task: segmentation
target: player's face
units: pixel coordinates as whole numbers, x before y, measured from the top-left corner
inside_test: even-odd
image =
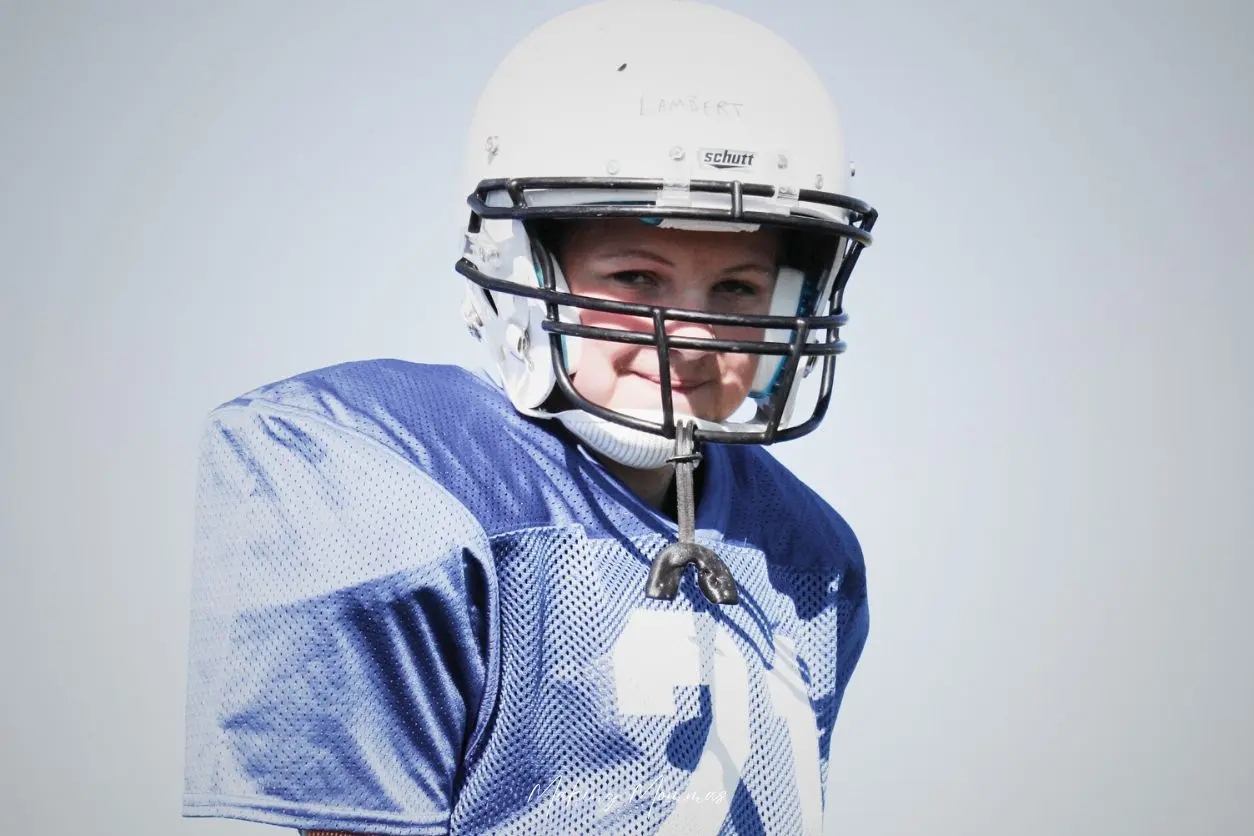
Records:
[[[768,314],[776,273],[777,236],[771,232],[730,232],[663,229],[632,219],[615,219],[572,223],[559,248],[559,258],[572,293],[663,307],[723,313]],[[584,339],[573,383],[578,392],[595,404],[614,409],[661,409],[659,359],[655,347]],[[675,411],[718,422],[730,416],[747,397],[759,360],[750,354],[673,349],[670,354],[671,386]],[[670,322],[666,331],[677,336],[739,340],[761,340],[763,329]],[[613,329],[652,333],[652,323],[645,318],[586,310],[579,311],[584,325]]]

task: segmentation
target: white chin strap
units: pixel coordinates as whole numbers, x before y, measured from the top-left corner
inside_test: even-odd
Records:
[[[571,409],[552,415],[588,447],[625,466],[641,469],[656,469],[665,466],[669,458],[675,455],[675,441],[656,434],[634,429],[599,417],[578,409]],[[622,410],[630,416],[660,423],[664,420],[661,410]],[[693,422],[701,429],[720,429],[718,424],[689,416],[682,416]]]

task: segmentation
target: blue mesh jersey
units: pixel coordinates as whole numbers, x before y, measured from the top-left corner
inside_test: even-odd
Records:
[[[707,444],[696,537],[725,560],[741,588],[739,606],[707,604],[690,570],[675,601],[650,600],[643,595],[651,559],[677,535],[675,525],[626,490],[555,422],[521,417],[491,381],[461,369],[381,360],[342,364],[264,386],[214,409],[206,422],[199,462],[186,735],[185,815],[234,817],[296,828],[383,834],[819,833],[830,740],[844,690],[862,651],[868,628],[864,564],[852,531],[833,510],[759,447]]]

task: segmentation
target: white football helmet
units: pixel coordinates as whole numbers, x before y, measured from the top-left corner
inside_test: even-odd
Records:
[[[517,409],[528,415],[556,417],[589,446],[630,467],[660,467],[674,450],[676,412],[672,403],[666,352],[674,348],[745,352],[761,355],[748,403],[722,423],[694,419],[697,441],[763,444],[797,437],[817,427],[829,403],[835,356],[842,351],[843,290],[877,215],[869,205],[844,195],[849,169],[836,110],[817,75],[789,43],[744,17],[701,3],[676,0],[606,0],[557,17],[525,37],[501,63],[482,94],[470,129],[465,186],[471,211],[463,216],[464,250],[456,269],[469,280],[463,317],[489,350],[490,364]],[[784,230],[800,255],[780,268],[768,316],[741,316],[669,309],[571,295],[559,266],[534,233],[538,220],[634,217],[666,227],[744,231],[770,225]],[[574,389],[582,338],[653,344],[661,354],[662,404],[657,412],[621,412],[590,403]],[[667,336],[665,324],[677,321],[763,328],[760,342]],[[654,322],[653,333],[614,331],[580,325],[580,308],[646,316]],[[809,398],[799,397],[808,376]]]

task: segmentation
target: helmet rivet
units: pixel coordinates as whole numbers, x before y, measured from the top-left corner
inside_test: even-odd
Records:
[[[788,167],[789,163],[788,157],[784,154],[779,154],[777,160],[777,164],[779,169],[785,169]]]
[[[530,366],[529,352],[530,348],[530,340],[526,329],[515,322],[511,321],[506,324],[502,341],[504,348],[519,359],[525,362]]]
[[[683,160],[685,156],[685,152],[683,148],[679,146],[673,146],[670,150],[670,158],[677,161],[679,160]]]
[[[606,163],[606,169],[609,174],[614,175],[620,171],[619,161],[611,159]]]
[[[499,151],[499,139],[496,135],[487,137],[485,145],[485,149],[490,156],[495,156]]]
[[[529,370],[534,370],[534,366],[533,361],[530,355],[530,339],[527,331],[519,329],[519,332],[515,334],[514,345],[514,352],[517,357],[524,362]]]
[[[824,179],[822,174],[817,174],[815,181],[815,189],[822,189],[824,184]]]
[[[851,159],[850,164],[850,176],[851,178],[856,176],[856,168],[854,163]]]
[[[470,334],[474,339],[482,341],[483,337],[482,330],[484,327],[484,323],[481,317],[475,309],[471,300],[468,298],[463,302],[462,313],[464,321]]]

